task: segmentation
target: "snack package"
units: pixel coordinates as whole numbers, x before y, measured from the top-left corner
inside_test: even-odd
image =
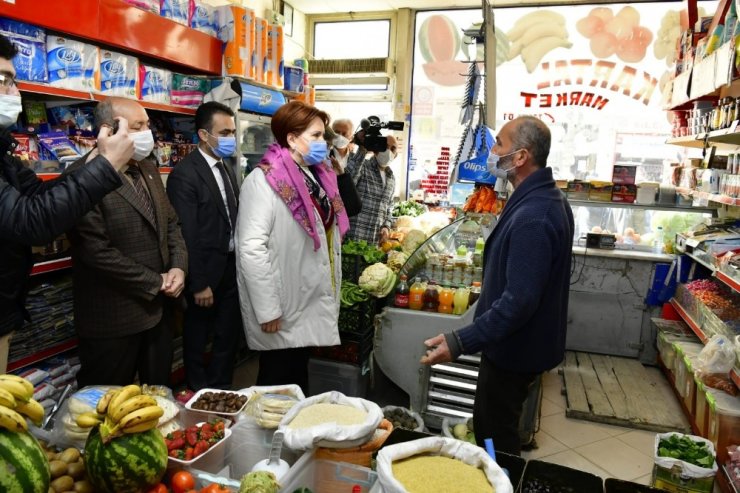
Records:
[[[92,131],[94,126],[94,107],[89,105],[76,105],[72,106],[57,106],[49,109],[49,113],[51,117],[51,123],[58,126],[69,127]]]
[[[70,163],[80,158],[80,154],[66,135],[62,132],[51,132],[43,134],[39,134],[39,142],[41,147],[48,152],[52,159],[59,161],[63,168],[68,163]]]
[[[155,144],[154,153],[158,163],[162,167],[167,167],[171,166],[172,144],[168,142],[158,141]]]
[[[46,55],[46,33],[44,29],[38,27],[8,19],[0,18],[0,34],[4,35],[17,49],[18,53],[12,60],[16,73],[16,80],[46,83],[48,78]]]
[[[74,90],[87,91],[98,91],[100,82],[99,75],[100,68],[98,47],[56,35],[46,35],[46,56],[48,72],[48,81],[50,85]]]
[[[160,14],[161,16],[172,20],[185,26],[190,26],[190,16],[192,0],[161,0],[160,5]]]
[[[23,111],[25,115],[25,121],[27,125],[35,127],[39,125],[48,123],[46,108],[45,103],[38,101],[25,100],[22,100]]]
[[[96,136],[90,131],[76,131],[74,135],[70,136],[70,139],[81,154],[84,155],[93,150],[96,146]]]
[[[100,89],[102,93],[111,96],[118,96],[132,98],[136,98],[137,94],[139,69],[137,58],[112,51],[105,50],[101,50],[100,79]]]
[[[30,162],[39,160],[39,154],[38,145],[34,137],[30,135],[13,133],[12,137],[17,141],[17,145],[13,151],[13,155],[17,157],[21,160]]]

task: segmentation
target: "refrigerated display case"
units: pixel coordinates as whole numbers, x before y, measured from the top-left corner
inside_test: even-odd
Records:
[[[260,115],[243,111],[239,111],[237,115],[237,132],[239,136],[239,151],[242,158],[241,164],[242,168],[242,176],[246,176],[260,161],[270,144],[274,143],[274,138],[270,126],[272,117],[264,115]]]

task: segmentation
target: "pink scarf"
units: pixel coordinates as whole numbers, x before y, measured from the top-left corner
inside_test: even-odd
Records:
[[[259,166],[264,173],[269,184],[290,210],[294,218],[298,223],[314,241],[315,250],[320,249],[320,237],[317,230],[316,217],[314,213],[314,206],[303,176],[288,149],[282,147],[277,143],[273,143],[263,156]],[[349,228],[349,221],[338,188],[336,176],[332,168],[327,163],[315,166],[318,180],[328,197],[338,223],[340,234],[342,238]]]

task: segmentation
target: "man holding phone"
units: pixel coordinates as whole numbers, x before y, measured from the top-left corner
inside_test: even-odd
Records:
[[[96,154],[85,168],[55,180],[43,182],[12,153],[18,145],[10,131],[21,111],[21,96],[15,82],[15,70],[12,60],[18,52],[15,47],[5,36],[0,36],[0,374],[6,370],[11,333],[21,328],[26,317],[25,300],[28,288],[28,278],[33,264],[31,246],[47,244],[66,231],[108,193],[118,188],[122,182],[118,172],[130,159],[134,151],[134,145],[126,130],[127,122],[122,122],[122,131],[114,134],[108,127],[100,130]]]

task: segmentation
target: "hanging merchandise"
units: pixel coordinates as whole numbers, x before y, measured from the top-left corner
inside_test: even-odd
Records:
[[[493,135],[491,129],[481,123],[469,132],[473,135],[471,146],[466,134],[466,139],[464,143],[470,145],[469,149],[461,148],[460,155],[470,158],[460,163],[459,161],[456,169],[458,181],[469,181],[492,185],[496,183],[496,177],[492,175],[488,168],[487,162],[494,142]]]
[[[477,63],[469,63],[468,76],[465,91],[465,96],[462,104],[460,118],[460,125],[466,125],[472,122],[474,114],[475,106],[478,101],[481,83],[481,78],[479,69]]]

